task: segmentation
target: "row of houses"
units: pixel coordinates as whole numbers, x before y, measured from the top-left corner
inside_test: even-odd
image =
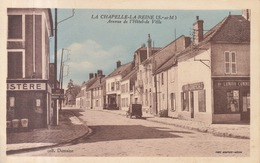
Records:
[[[183,119],[206,122],[207,123],[237,123],[250,120],[250,18],[249,11],[245,10],[242,15],[229,15],[209,30],[205,31],[203,27],[204,21],[197,16],[193,26],[193,38],[188,37],[183,35],[174,40],[163,48],[156,48],[151,46],[152,41],[150,35],[148,35],[147,45],[137,49],[134,53],[134,58],[132,62],[121,65],[120,60],[116,64],[116,69],[107,76],[102,74],[102,70],[98,70],[96,74],[90,74],[90,79],[82,84],[82,90],[76,100],[77,106],[90,109],[114,109],[127,110],[131,103],[138,103],[142,104],[143,111],[155,115],[159,115],[163,112],[167,112],[168,116]]]

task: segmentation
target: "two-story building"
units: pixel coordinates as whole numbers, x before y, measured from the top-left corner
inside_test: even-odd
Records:
[[[49,81],[50,72],[49,71],[50,54],[49,49],[49,39],[53,34],[53,23],[50,9],[30,8],[32,9],[14,8],[7,8],[8,22],[7,45],[7,102],[6,100],[7,108],[7,127],[12,128],[18,128],[22,127],[37,128],[47,127],[52,121],[53,106],[51,104],[51,84]]]
[[[105,95],[103,89],[104,89],[105,75],[104,76],[102,70],[98,70],[95,82],[86,90],[90,95],[91,100],[90,107],[92,109],[103,109],[104,103],[104,97]],[[88,106],[87,108],[89,108]]]
[[[241,15],[229,15],[214,27],[204,34],[203,33],[203,20],[197,19],[193,26],[194,26],[194,39],[192,45],[178,55],[178,89],[177,102],[181,104],[181,106],[178,114],[180,118],[211,123],[233,123],[245,120],[249,120],[250,106],[250,22]]]
[[[123,78],[132,70],[133,66],[132,62],[121,65],[121,61],[117,61],[116,66],[117,66],[115,70],[106,77],[106,101],[105,99],[106,104],[105,108],[108,109],[121,109],[121,91],[120,87],[121,85],[120,83],[122,78]]]
[[[137,69],[133,69],[130,73],[123,78],[121,80],[121,109],[124,110],[128,110],[130,105],[131,104],[135,103],[134,98],[134,85],[137,78]]]
[[[162,49],[162,50],[155,54],[156,55],[161,57],[156,60],[157,66],[153,68],[155,68],[155,73],[153,74],[155,78],[154,85],[154,92],[156,93],[157,97],[156,101],[157,105],[157,113],[161,110],[166,110],[170,116],[171,113],[176,111],[176,101],[177,85],[178,83],[176,81],[177,77],[176,64],[176,58],[177,54],[185,49],[189,46],[191,42],[190,38],[183,35],[173,41]]]

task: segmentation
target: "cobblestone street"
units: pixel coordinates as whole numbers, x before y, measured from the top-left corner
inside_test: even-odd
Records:
[[[92,133],[88,136],[70,144],[64,146],[46,149],[38,151],[20,154],[17,155],[48,156],[115,156],[113,157],[122,156],[152,156],[191,157],[213,157],[217,156],[230,157],[234,157],[249,156],[250,150],[249,139],[242,139],[222,137],[218,137],[208,133],[204,133],[163,124],[147,121],[144,119],[130,119],[119,115],[93,110],[80,111],[75,109],[74,114],[87,123],[88,126],[92,129]]]

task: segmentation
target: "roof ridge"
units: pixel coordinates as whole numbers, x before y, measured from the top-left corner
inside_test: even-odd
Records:
[[[217,33],[221,32],[220,31],[223,27],[228,21],[229,18],[230,20],[231,16],[232,15],[230,15],[226,17],[221,21],[213,27],[210,29],[212,29],[217,28],[215,31],[214,30],[212,34],[209,34],[209,38],[210,36],[209,40],[205,41],[207,42],[211,41],[217,34]],[[219,24],[219,27],[218,28],[217,27]],[[206,32],[205,35],[207,34]]]

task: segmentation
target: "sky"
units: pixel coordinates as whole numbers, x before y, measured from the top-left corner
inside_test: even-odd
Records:
[[[57,43],[58,51],[58,66],[58,78],[61,54],[63,48],[64,64],[66,65],[64,69],[64,80],[63,88],[66,88],[69,80],[72,79],[74,84],[80,85],[89,79],[89,73],[95,73],[99,70],[102,70],[105,75],[110,74],[116,67],[116,62],[120,60],[122,64],[132,62],[134,53],[142,44],[147,44],[148,34],[150,34],[154,47],[163,47],[182,35],[192,37],[192,28],[197,16],[204,21],[204,27],[205,33],[231,13],[233,15],[240,15],[242,10],[122,10],[74,9],[74,16],[64,21],[61,21],[71,16],[73,11],[72,9],[58,9],[58,39]],[[51,63],[54,59],[54,38],[51,38]],[[53,22],[54,20],[54,9],[52,9]]]

